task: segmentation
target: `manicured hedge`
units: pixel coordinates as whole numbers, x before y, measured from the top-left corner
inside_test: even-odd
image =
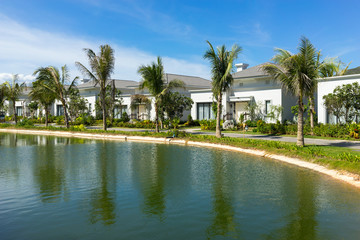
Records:
[[[358,138],[358,134],[360,127],[360,125],[354,123],[352,124],[341,125],[339,124],[319,124],[314,127],[314,136],[328,137],[341,138]],[[289,124],[291,125],[276,123],[278,124],[268,123],[264,123],[263,121],[259,120],[257,124],[256,132],[267,134],[278,134],[297,135],[297,124]],[[310,125],[304,125],[304,135],[311,135],[311,130]]]

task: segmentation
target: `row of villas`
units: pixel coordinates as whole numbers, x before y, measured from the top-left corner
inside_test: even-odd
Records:
[[[242,113],[246,120],[249,115],[247,108],[248,104],[255,103],[260,107],[260,114],[266,122],[276,121],[268,116],[272,105],[283,107],[283,111],[278,120],[282,121],[289,120],[293,120],[294,117],[291,111],[291,107],[297,105],[297,99],[284,89],[279,82],[273,79],[261,70],[262,65],[267,63],[248,68],[248,64],[240,63],[235,65],[237,70],[233,75],[234,80],[232,86],[227,92],[223,93],[223,103],[222,118],[225,120],[233,120],[237,123]],[[200,77],[188,76],[173,74],[165,74],[164,81],[168,83],[176,79],[185,82],[185,88],[173,90],[192,98],[194,103],[190,111],[185,111],[181,120],[186,120],[189,114],[195,119],[199,120],[208,119],[216,119],[212,110],[212,104],[214,100],[211,88],[211,81]],[[147,90],[139,88],[139,82],[127,80],[112,80],[116,88],[121,90],[122,106],[114,111],[118,119],[124,111],[129,115],[131,119],[144,120],[153,120],[155,117],[155,111],[153,98]],[[328,113],[324,105],[323,96],[332,92],[338,86],[355,82],[360,82],[360,74],[355,74],[321,79],[318,84],[318,90],[316,94],[316,108],[318,116],[318,121],[322,123],[335,123],[336,119]],[[82,80],[78,87],[81,96],[85,98],[88,102],[89,113],[95,116],[95,104],[99,94],[100,87],[92,81]],[[17,116],[30,116],[28,105],[31,101],[28,96],[31,88],[27,88],[16,103]],[[63,115],[63,108],[60,102],[56,101],[50,109],[51,114],[57,116]],[[145,95],[151,100],[151,104],[139,102],[132,104],[138,95]],[[10,108],[8,114],[12,114]]]

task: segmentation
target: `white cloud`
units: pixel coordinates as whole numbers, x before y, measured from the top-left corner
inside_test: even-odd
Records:
[[[31,83],[35,78],[33,75],[30,75],[18,74],[18,81],[21,82],[25,82],[27,84]],[[13,76],[13,74],[7,73],[0,73],[0,83],[2,83],[6,81],[11,82],[12,82]]]
[[[97,41],[84,38],[57,33],[49,32],[34,28],[31,28],[17,22],[5,16],[0,15],[0,81],[9,80],[9,73],[18,73],[20,80],[29,82],[33,79],[32,74],[37,68],[52,65],[59,67],[67,63],[73,78],[77,75],[81,76],[80,72],[76,69],[74,62],[79,61],[87,66],[87,60],[82,48],[91,48],[96,52],[100,44],[106,43],[106,41]],[[108,43],[114,48],[116,60],[113,78],[122,79],[139,80],[140,78],[136,71],[141,64],[147,64],[152,61],[156,60],[156,56],[147,52],[134,48],[119,45],[112,43]],[[165,71],[179,74],[192,75],[209,78],[209,69],[207,65],[201,62],[200,57],[198,62],[177,59],[170,57],[164,56]]]

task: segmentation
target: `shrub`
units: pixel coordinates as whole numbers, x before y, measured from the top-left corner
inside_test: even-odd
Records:
[[[201,120],[200,122],[201,130],[216,130],[216,120]]]
[[[130,120],[130,119],[127,113],[125,112],[123,112],[122,115],[121,119],[120,120],[120,121],[125,122],[129,122]]]
[[[54,118],[54,120],[57,125],[61,125],[64,124],[64,116],[58,116]]]
[[[73,131],[86,131],[87,130],[85,126],[82,124],[81,124],[77,126],[71,126],[70,130]]]
[[[17,123],[17,126],[26,127],[30,127],[34,126],[34,124],[32,120],[25,118],[23,119]]]

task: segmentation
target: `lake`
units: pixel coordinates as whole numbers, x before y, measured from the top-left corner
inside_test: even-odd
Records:
[[[251,156],[233,152],[214,149],[162,144],[95,140],[0,133],[0,240],[13,239],[209,239],[360,239],[360,190],[324,175],[305,169],[264,158]]]

